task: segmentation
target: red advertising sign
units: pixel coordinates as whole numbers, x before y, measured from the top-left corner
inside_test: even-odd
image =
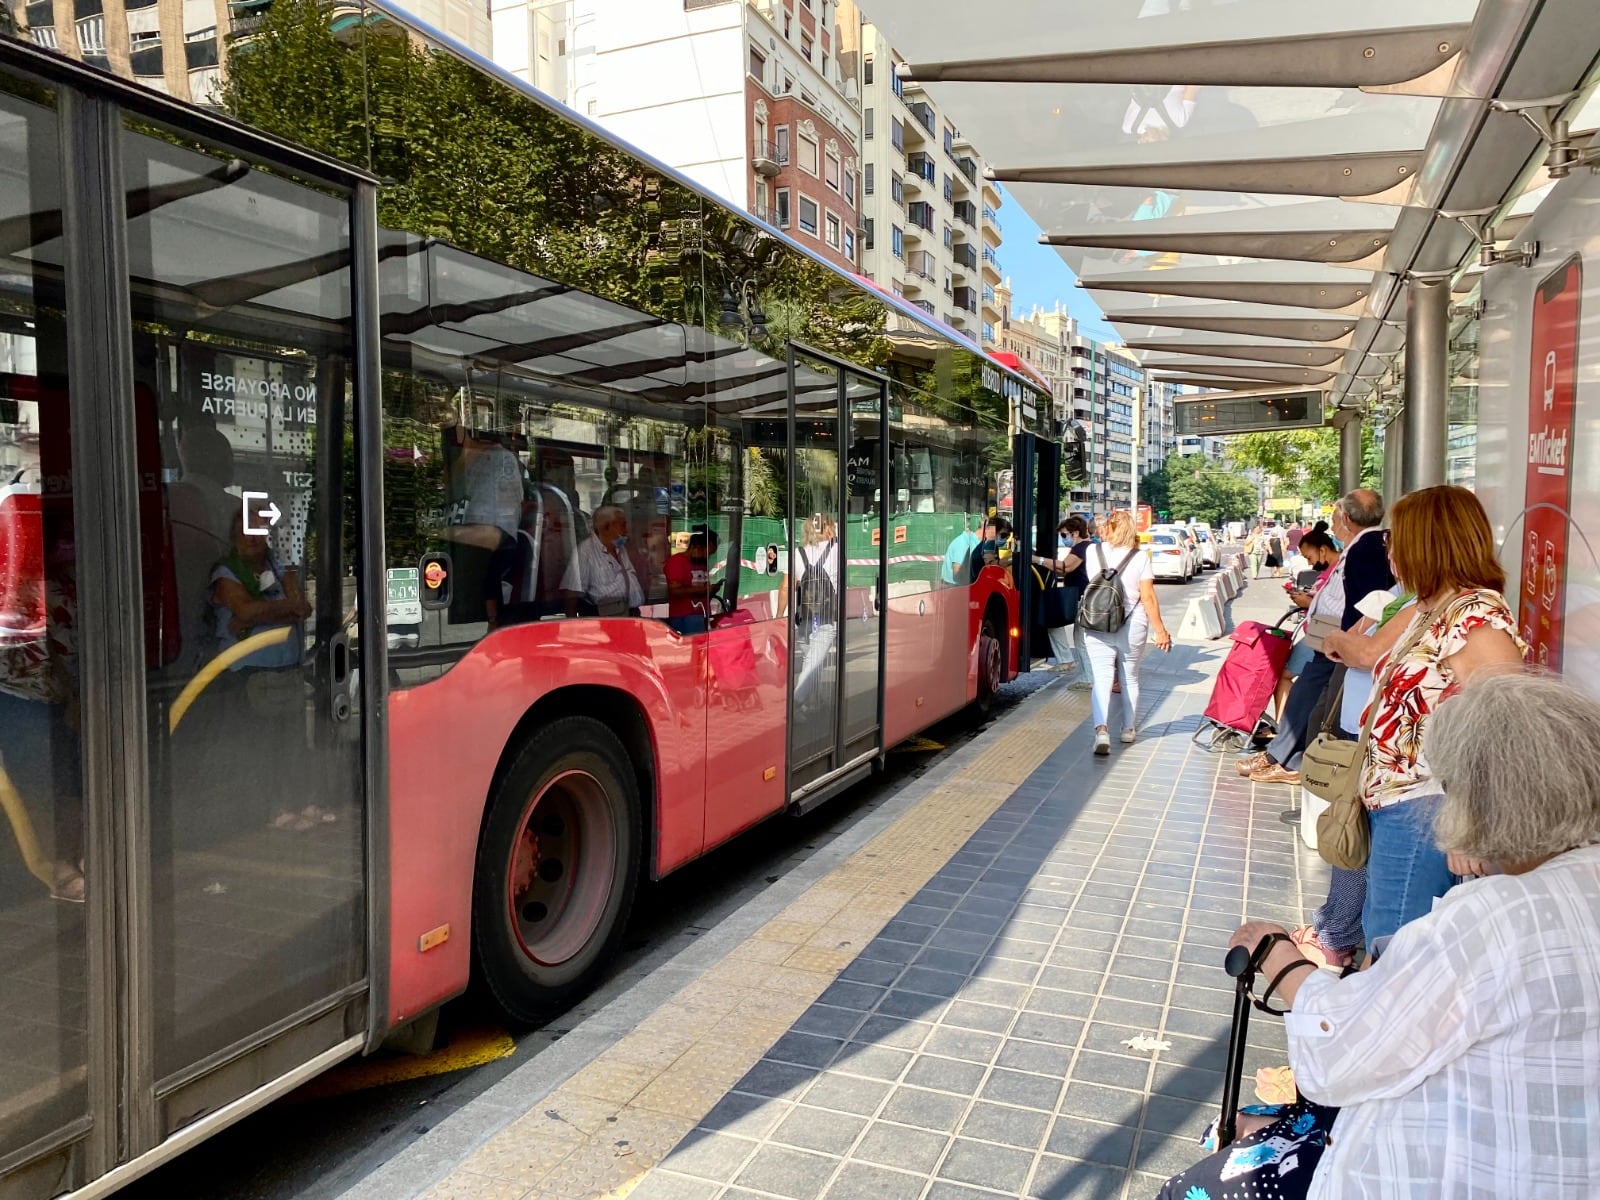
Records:
[[[1575,255],[1541,282],[1534,298],[1531,336],[1526,483],[1519,620],[1522,636],[1530,644],[1532,660],[1555,671],[1561,667],[1571,472],[1572,429],[1574,416],[1581,263]]]

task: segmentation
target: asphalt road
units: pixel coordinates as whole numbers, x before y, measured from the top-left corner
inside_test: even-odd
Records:
[[[927,731],[923,738],[891,751],[885,771],[801,818],[776,817],[661,882],[647,885],[636,903],[626,946],[609,978],[591,999],[545,1028],[512,1034],[470,996],[446,1006],[441,1017],[438,1049],[426,1056],[395,1054],[346,1064],[128,1187],[121,1197],[134,1200],[329,1200],[419,1137],[447,1113],[551,1045],[582,1018],[662,964],[766,886],[777,881],[868,814],[947,751],[973,736],[977,727],[971,717],[956,716]],[[1001,720],[1027,695],[1053,681],[1052,675],[1035,671],[1007,684],[988,720]]]

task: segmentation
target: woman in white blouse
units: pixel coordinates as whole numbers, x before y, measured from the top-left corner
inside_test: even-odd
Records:
[[[1553,678],[1518,674],[1442,702],[1425,734],[1426,754],[1446,795],[1434,823],[1436,839],[1458,873],[1482,874],[1438,898],[1432,912],[1402,926],[1372,968],[1340,979],[1305,962],[1278,926],[1256,921],[1240,927],[1230,943],[1254,949],[1265,936],[1273,939],[1257,978],[1280,980],[1275,994],[1293,1010],[1285,1017],[1295,1082],[1306,1101],[1340,1108],[1306,1194],[1312,1197],[1466,1197],[1577,1200],[1600,1192],[1600,704]],[[1251,1169],[1287,1164],[1292,1132],[1259,1130],[1217,1155],[1249,1158]],[[1273,1182],[1284,1195],[1296,1194],[1282,1173]]]

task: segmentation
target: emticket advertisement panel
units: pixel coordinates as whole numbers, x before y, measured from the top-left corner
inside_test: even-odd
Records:
[[[1572,479],[1572,462],[1582,265],[1575,254],[1544,278],[1533,295],[1527,398],[1528,426],[1524,504],[1523,556],[1519,594],[1519,625],[1533,662],[1553,670],[1561,669],[1566,591],[1566,567]]]

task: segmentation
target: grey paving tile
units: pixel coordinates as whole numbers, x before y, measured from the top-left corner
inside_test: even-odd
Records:
[[[978,965],[982,957],[979,953],[940,949],[929,949],[920,954],[912,965],[913,969],[924,968],[967,975]]]
[[[932,1032],[924,1047],[925,1053],[987,1065],[992,1060],[1002,1044],[1000,1036],[971,1030],[949,1027],[939,1027]]]
[[[975,979],[1028,984],[1033,982],[1040,969],[1040,964],[1036,962],[1015,960],[1011,958],[990,958],[980,965],[974,976]]]
[[[1164,979],[1149,979],[1124,975],[1111,975],[1105,981],[1102,988],[1103,996],[1131,1000],[1142,1003],[1162,1003],[1165,998],[1168,984]]]
[[[1145,1129],[1167,1134],[1184,1136],[1194,1141],[1200,1136],[1211,1119],[1217,1115],[1219,1105],[1215,1101],[1209,1104],[1179,1097],[1152,1095],[1146,1099],[1144,1123]]]
[[[891,1089],[891,1084],[885,1081],[868,1079],[829,1072],[820,1076],[803,1096],[804,1103],[811,1106],[863,1116],[871,1116]]]
[[[966,1139],[957,1139],[951,1146],[938,1172],[940,1178],[1017,1194],[1022,1189],[1033,1163],[1033,1155],[1028,1152]]]
[[[979,1101],[973,1105],[958,1132],[961,1137],[989,1143],[1011,1146],[1032,1151],[1038,1149],[1043,1141],[1051,1119],[1048,1113]]]
[[[1024,1011],[1017,1018],[1009,1036],[1016,1038],[1068,1046],[1076,1044],[1081,1034],[1083,1026],[1081,1021],[1076,1019]]]
[[[931,1023],[887,1014],[870,1015],[853,1034],[854,1041],[871,1045],[892,1047],[898,1049],[915,1050],[922,1046],[934,1027]]]
[[[1029,995],[1025,1003],[1025,1010],[1059,1016],[1087,1016],[1095,1004],[1095,998],[1088,994],[1039,988]]]
[[[1189,1168],[1206,1156],[1206,1152],[1191,1139],[1178,1136],[1168,1136],[1146,1128],[1142,1133],[1135,1161],[1135,1169],[1152,1173],[1164,1179]]]
[[[937,1057],[922,1053],[905,1073],[905,1082],[912,1085],[956,1093],[962,1095],[969,1095],[977,1088],[983,1077],[986,1069],[982,1064]]]
[[[1066,1076],[1074,1050],[1071,1046],[1013,1040],[1007,1040],[1000,1052],[995,1065],[1004,1068],[1053,1077],[1060,1079]]]
[[[936,1180],[926,1194],[926,1200],[994,1200],[998,1193],[988,1190],[983,1190],[945,1180]]]
[[[1157,980],[1165,982],[1171,977],[1174,967],[1171,955],[1164,959],[1152,959],[1119,954],[1113,961],[1109,970],[1109,974],[1130,978]]]
[[[922,949],[921,944],[898,941],[879,937],[872,940],[861,951],[857,961],[870,960],[904,965],[909,963]]]
[[[846,1038],[862,1023],[864,1016],[862,1011],[817,1004],[813,1004],[795,1022],[791,1028],[795,1031],[827,1037]]]
[[[831,1067],[832,1071],[881,1080],[894,1080],[901,1074],[913,1058],[910,1052],[884,1047],[866,1045],[852,1042],[848,1044]]]
[[[1027,985],[994,979],[972,979],[961,989],[960,999],[1009,1007],[1014,1009],[1022,1005],[1029,992]]]
[[[1072,1080],[1115,1086],[1143,1091],[1149,1072],[1150,1059],[1083,1050],[1079,1053],[1072,1066]]]
[[[896,984],[896,990],[917,992],[942,998],[948,998],[957,994],[967,979],[966,972],[954,972],[913,965],[906,970]]]
[[[917,1200],[926,1182],[922,1176],[889,1170],[866,1163],[846,1162],[824,1194],[824,1200]]]
[[[1048,1152],[1079,1160],[1119,1167],[1128,1167],[1133,1154],[1136,1129],[1130,1124],[1111,1124],[1082,1119],[1074,1116],[1061,1116],[1056,1119],[1050,1131],[1045,1147]]]
[[[901,1085],[895,1089],[881,1111],[880,1119],[943,1133],[952,1132],[968,1103],[965,1098]]]
[[[903,969],[903,963],[866,958],[857,958],[840,973],[839,979],[850,982],[858,982],[880,987],[886,987],[893,983]]]
[[[731,1182],[745,1162],[760,1148],[757,1142],[725,1134],[696,1130],[685,1136],[663,1161],[662,1166],[672,1171],[723,1183]]]
[[[1117,1125],[1132,1125],[1137,1119],[1143,1098],[1139,1093],[1111,1088],[1100,1085],[1073,1081],[1068,1083],[1060,1108],[1062,1115],[1087,1118]]]
[[[1048,942],[1002,937],[995,942],[989,953],[992,959],[1006,959],[1035,964],[1041,964],[1049,957],[1052,945]]]
[[[987,950],[994,938],[993,933],[966,930],[947,926],[939,931],[929,942],[931,950],[941,950],[972,954],[980,954]]]
[[[1221,1095],[1223,1077],[1221,1072],[1186,1066],[1167,1066],[1158,1064],[1154,1073],[1151,1090],[1164,1095],[1190,1099],[1199,1102],[1215,1103]]]
[[[807,1033],[790,1032],[781,1036],[767,1052],[765,1056],[768,1060],[808,1066],[821,1067],[827,1065],[845,1044],[842,1039],[823,1037]]]
[[[1069,919],[1070,928],[1116,933],[1121,929],[1123,918],[1121,914],[1113,914],[1088,911],[1076,911]]]
[[[1062,1081],[1060,1077],[996,1068],[982,1085],[980,1095],[984,1100],[1044,1111],[1053,1111],[1061,1094]]]
[[[876,1014],[898,1016],[931,1021],[937,1020],[948,1004],[947,1000],[922,993],[891,989],[877,1005]]]
[[[1093,994],[1097,993],[1104,977],[1104,971],[1074,969],[1058,966],[1046,966],[1040,973],[1038,981],[1041,986],[1062,990]]]
[[[840,1156],[846,1153],[867,1123],[864,1118],[830,1111],[801,1104],[788,1114],[769,1135],[769,1141]]]
[[[1010,1010],[1002,1006],[976,1003],[967,1001],[955,1001],[949,1005],[943,1017],[943,1022],[948,1025],[994,1033],[1004,1032],[1011,1023],[1012,1015]]]
[[[792,1107],[788,1102],[738,1091],[730,1091],[711,1108],[699,1122],[701,1129],[755,1138],[763,1138]]]
[[[1202,1012],[1175,1007],[1167,1013],[1166,1028],[1168,1032],[1209,1039],[1228,1036],[1231,1026],[1231,1014],[1220,1012]]]
[[[1030,1200],[1121,1200],[1125,1177],[1124,1171],[1052,1155],[1041,1156],[1028,1192]]]
[[[835,982],[823,991],[817,1002],[833,1006],[865,1011],[872,1009],[884,995],[885,989],[864,984],[848,982]]]
[[[851,1156],[870,1163],[913,1171],[926,1175],[933,1171],[949,1139],[946,1133],[906,1127],[874,1121]]]
[[[816,1072],[813,1068],[762,1059],[734,1086],[737,1090],[762,1096],[794,1099],[815,1076]]]
[[[740,1186],[794,1200],[816,1200],[839,1161],[833,1157],[779,1146],[762,1146],[732,1182]]]
[[[1164,1011],[1163,1005],[1131,1001],[1115,996],[1106,996],[1101,999],[1096,1011],[1097,1018],[1103,1022],[1129,1026],[1153,1033],[1159,1028]]]

